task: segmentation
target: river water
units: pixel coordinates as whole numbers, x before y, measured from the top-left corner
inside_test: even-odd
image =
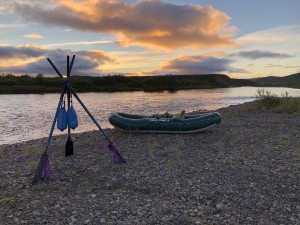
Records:
[[[184,109],[187,112],[198,110],[214,110],[231,105],[252,101],[256,98],[258,88],[254,87],[240,87],[236,88],[226,88],[203,90],[186,90],[174,92],[157,92],[153,93],[139,92],[94,93],[78,93],[80,98],[101,126],[103,128],[112,128],[108,121],[108,116],[113,112],[124,112],[138,114],[153,114],[166,112],[173,113],[177,113]],[[0,144],[9,144],[48,136],[52,123],[54,117],[60,94],[37,94],[15,95],[0,95]],[[79,104],[75,98],[73,98],[73,105],[78,115],[79,127],[75,129],[75,133],[96,130],[97,128]],[[300,96],[300,89],[282,88],[263,88],[279,96],[287,91],[290,96]],[[55,129],[54,135],[66,133]]]

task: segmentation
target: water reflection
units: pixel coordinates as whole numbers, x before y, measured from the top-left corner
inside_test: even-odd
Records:
[[[100,93],[78,93],[81,99],[103,128],[111,128],[107,118],[111,112],[120,111],[139,114],[153,114],[167,111],[171,113],[178,112],[184,109],[188,112],[201,109],[214,110],[219,108],[254,100],[255,99],[258,88],[254,87],[241,87],[237,88],[231,88],[200,90],[192,90],[172,92],[158,92],[154,93],[136,92]],[[0,144],[5,144],[18,142],[48,136],[59,98],[59,94],[46,94],[42,95],[32,94],[26,95],[0,95]],[[79,126],[74,132],[83,132],[97,129],[91,120],[79,104],[76,99],[73,99],[73,105],[78,114]],[[264,88],[279,96],[287,91],[292,96],[300,96],[300,89],[282,88]],[[63,133],[55,128],[54,135]]]

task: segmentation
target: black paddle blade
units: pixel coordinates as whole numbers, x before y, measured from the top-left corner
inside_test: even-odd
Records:
[[[73,153],[73,142],[71,138],[72,137],[68,137],[65,148],[65,157],[72,155],[73,155],[74,151]]]

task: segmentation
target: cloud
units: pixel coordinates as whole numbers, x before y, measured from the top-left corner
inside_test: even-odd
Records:
[[[229,59],[212,57],[196,56],[184,56],[168,61],[162,65],[160,69],[152,72],[154,74],[210,74],[221,73],[232,72],[236,73],[241,72],[245,73],[246,71],[242,69],[232,68],[230,65],[233,61]]]
[[[17,27],[19,25],[7,24],[0,24],[0,29],[5,29]]]
[[[9,29],[21,27],[26,25],[24,24],[0,24],[0,29]]]
[[[76,56],[73,68],[72,74],[83,75],[101,75],[102,71],[98,68],[102,65],[106,63],[117,63],[117,59],[116,59],[105,53],[100,51],[81,51],[73,52],[70,50],[60,50],[62,49],[49,50],[33,47],[0,47],[0,73],[25,74],[34,75],[39,73],[43,73],[45,75],[57,75],[53,69],[46,59],[46,58],[50,58],[62,74],[66,74],[66,64],[67,60],[66,55],[71,55],[75,54]],[[4,62],[8,60],[15,61],[19,61],[24,62],[14,65],[6,66]],[[29,59],[32,60],[25,61]]]
[[[109,40],[101,40],[99,41],[89,41],[73,42],[67,42],[59,43],[44,45],[44,47],[50,47],[59,46],[74,45],[78,46],[79,45],[87,45],[102,44],[113,43],[113,41]]]
[[[287,65],[289,66],[283,66],[283,68],[297,68],[295,69],[300,68],[299,64],[298,66],[291,66]]]
[[[27,38],[32,38],[36,39],[45,38],[41,35],[37,34],[28,34],[23,36]]]
[[[215,46],[229,46],[233,45],[231,41],[236,29],[228,25],[230,18],[228,15],[212,7],[203,7],[199,5],[178,5],[157,0],[144,0],[134,4],[130,4],[119,0],[89,0],[85,1],[69,0],[53,0],[51,4],[45,5],[44,3],[26,4],[14,2],[13,6],[13,10],[23,18],[29,21],[38,22],[43,24],[54,25],[68,28],[85,32],[92,32],[107,33],[116,35],[118,43],[124,46],[139,46],[169,50],[185,47],[194,48],[201,48]]]
[[[2,46],[2,48],[0,45],[0,60],[9,59],[26,59],[34,57],[38,57],[46,54],[46,50],[36,47],[28,47],[24,46],[20,47]]]
[[[269,68],[278,68],[282,67],[282,65],[274,64],[268,64],[264,67]]]
[[[240,45],[252,46],[263,45],[285,44],[294,43],[298,43],[300,40],[300,25],[292,25],[290,26],[286,26],[276,27],[264,30],[251,33],[242,36],[236,39],[235,40],[236,43]],[[291,41],[286,41],[289,40]]]
[[[253,51],[241,51],[237,53],[231,54],[228,56],[234,56],[241,57],[249,59],[253,59],[270,58],[275,58],[279,59],[292,57],[292,55],[281,53],[280,53],[269,51],[251,50]]]

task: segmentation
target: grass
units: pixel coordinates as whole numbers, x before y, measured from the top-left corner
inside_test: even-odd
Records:
[[[30,169],[34,170],[36,167],[38,163],[38,160],[27,160],[25,163],[25,167],[26,169]]]
[[[12,206],[15,206],[16,200],[16,198],[14,197],[2,197],[0,201],[3,203],[8,203]]]
[[[269,111],[281,113],[293,114],[300,115],[300,98],[298,97],[293,97],[289,96],[288,92],[286,92],[280,96],[273,94],[270,92],[266,90],[262,89],[258,89],[257,94],[257,101],[259,109],[263,109]]]
[[[24,151],[26,154],[27,155],[38,155],[42,153],[41,146],[25,146]]]

